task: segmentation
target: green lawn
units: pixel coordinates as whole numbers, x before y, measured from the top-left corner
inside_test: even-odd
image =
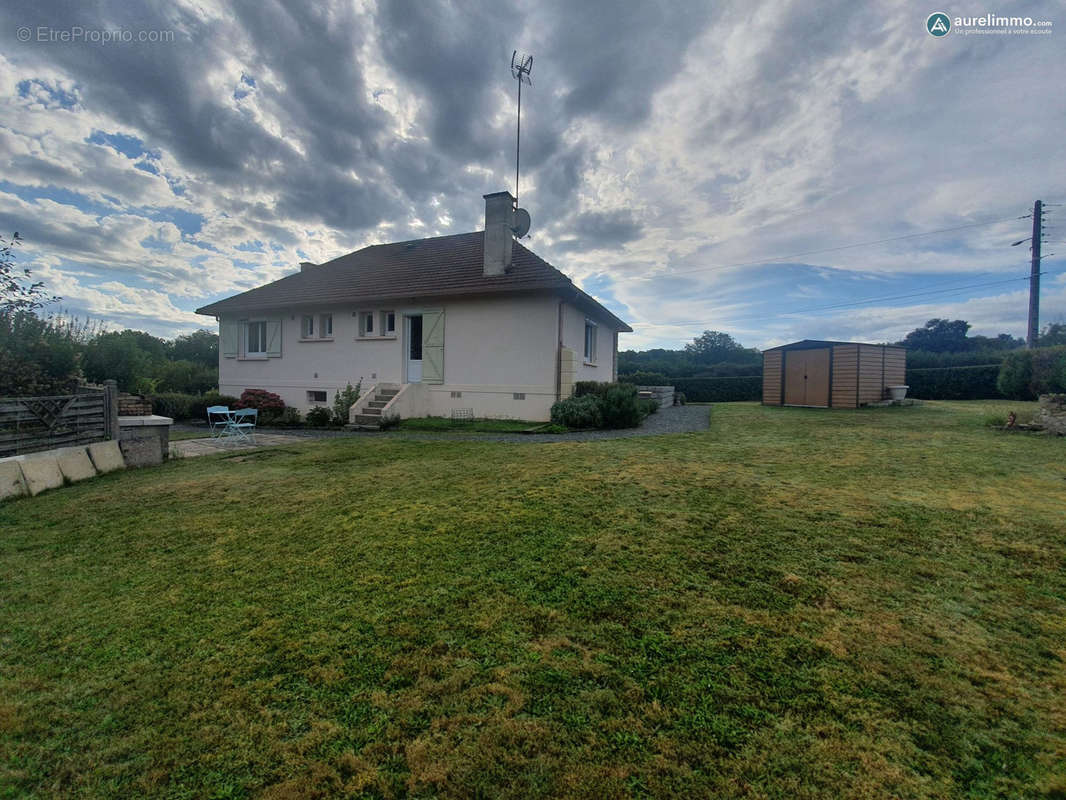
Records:
[[[988,430],[981,420],[1027,404],[929,403],[917,408],[829,411],[716,404],[708,433],[562,444],[344,438],[168,463],[0,505],[0,797],[429,797],[1064,798],[1066,789],[1066,440]]]
[[[546,423],[517,420],[491,419],[478,419],[462,422],[442,417],[428,417],[424,418],[414,418],[402,420],[399,425],[399,430],[424,431],[484,432],[499,433],[516,433],[542,426]]]

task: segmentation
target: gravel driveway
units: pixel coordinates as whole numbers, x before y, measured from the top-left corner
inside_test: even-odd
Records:
[[[424,440],[468,440],[530,443],[573,442],[705,431],[709,427],[710,407],[705,405],[688,405],[662,408],[659,412],[646,418],[639,428],[580,432],[561,434],[511,434],[467,432],[431,432],[395,430],[386,432],[334,430],[280,429],[261,427],[258,432],[313,439],[341,437],[385,437]],[[174,424],[172,431],[203,431],[205,426]]]

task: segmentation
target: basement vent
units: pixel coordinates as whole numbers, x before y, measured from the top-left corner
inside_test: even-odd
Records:
[[[461,398],[462,396],[462,392],[460,391],[452,391],[451,394],[451,398],[455,399],[456,398]]]
[[[524,400],[527,398],[526,397],[525,393],[513,393],[513,399],[516,400]]]

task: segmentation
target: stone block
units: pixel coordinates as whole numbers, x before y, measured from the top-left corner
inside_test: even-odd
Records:
[[[20,465],[20,461],[12,458],[0,461],[0,500],[24,495],[28,492]]]
[[[90,478],[95,477],[97,473],[84,447],[68,447],[55,451],[56,459],[63,477],[72,482],[76,482]]]
[[[157,436],[153,435],[149,437],[133,438],[124,438],[120,443],[122,454],[126,465],[130,467],[141,467],[161,464],[163,460],[163,454],[160,440]]]
[[[29,493],[35,496],[46,490],[61,487],[63,483],[63,475],[60,469],[55,455],[50,452],[38,455],[28,455],[19,462]]]
[[[122,469],[126,466],[118,441],[106,441],[90,444],[87,449],[89,455],[97,471],[102,474]]]

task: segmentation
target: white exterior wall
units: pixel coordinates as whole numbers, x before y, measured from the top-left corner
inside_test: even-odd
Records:
[[[605,318],[590,314],[569,303],[563,303],[563,345],[573,350],[576,356],[576,381],[613,382],[616,377],[617,347],[617,332]],[[597,345],[595,360],[589,361],[584,357],[585,343],[585,322],[588,318],[597,324]]]
[[[548,294],[497,298],[432,301],[419,305],[380,306],[376,308],[326,307],[259,316],[241,314],[240,319],[280,319],[282,347],[279,358],[225,357],[220,347],[220,392],[238,397],[245,388],[260,388],[279,394],[286,404],[306,412],[313,404],[307,401],[307,390],[325,390],[330,405],[337,390],[362,378],[364,388],[379,382],[405,383],[404,314],[444,309],[444,384],[423,384],[425,414],[449,417],[453,409],[472,409],[477,417],[547,420],[556,392],[559,298]],[[396,336],[359,338],[356,311],[396,311]],[[301,341],[301,316],[323,314],[333,314],[333,340]],[[606,349],[601,341],[601,353],[610,354],[609,337]],[[578,342],[583,337],[583,314]],[[515,393],[524,394],[525,399],[515,399]]]

